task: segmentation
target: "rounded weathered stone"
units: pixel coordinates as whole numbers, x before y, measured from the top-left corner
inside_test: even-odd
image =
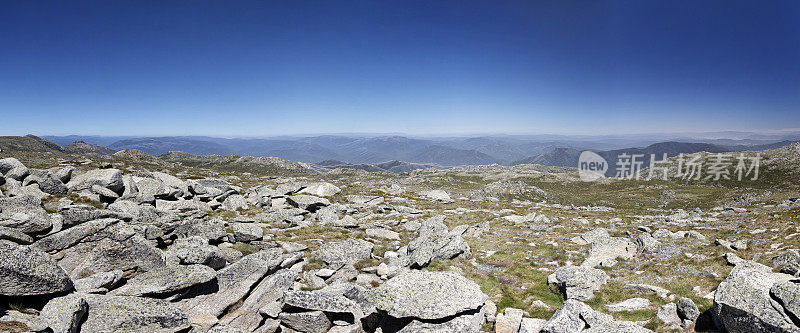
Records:
[[[332,184],[325,182],[311,184],[299,191],[299,193],[312,195],[320,197],[326,197],[334,195],[342,191],[340,188]]]
[[[314,311],[322,311],[328,313],[352,313],[357,320],[363,317],[363,312],[357,303],[343,296],[319,291],[290,291],[283,297],[284,307],[295,308]]]
[[[693,301],[689,298],[681,297],[676,304],[678,315],[683,319],[687,319],[693,322],[697,320],[701,313],[699,309]]]
[[[264,232],[262,228],[258,225],[253,223],[233,223],[232,226],[232,230],[236,241],[241,242],[249,242],[262,239]]]
[[[140,297],[95,295],[89,294],[84,296],[89,306],[88,316],[80,329],[85,332],[175,332],[183,330],[189,327],[190,323],[188,315],[170,303],[164,300]]]
[[[314,257],[323,261],[328,264],[342,264],[352,264],[364,259],[369,258],[371,254],[374,245],[372,243],[358,239],[348,239],[343,241],[326,243],[321,246],[313,255]]]
[[[74,293],[65,296],[52,299],[47,303],[41,311],[40,315],[48,324],[51,329],[56,333],[73,333],[78,332],[81,321],[88,310],[88,305],[84,298],[78,294]]]
[[[800,281],[796,280],[789,280],[774,284],[770,290],[770,295],[780,303],[786,312],[790,313],[794,318],[798,318],[800,315]]]
[[[10,158],[6,158],[0,159],[0,174],[5,174],[9,171],[15,168],[20,167],[26,167],[20,161],[15,158],[14,158],[8,157]]]
[[[73,288],[73,283],[65,272],[52,257],[45,253],[27,246],[19,246],[3,242],[0,242],[0,275],[0,295],[7,296],[28,296],[50,294],[68,291]]]
[[[552,274],[548,276],[548,284],[552,290],[563,294],[568,299],[574,299],[584,301],[590,300],[594,295],[594,291],[600,290],[600,287],[608,281],[608,276],[601,270],[589,267],[575,266],[567,266],[559,268]]]
[[[124,185],[121,171],[116,169],[95,169],[73,177],[66,185],[69,190],[72,191],[88,190],[94,185],[99,185],[115,192],[119,192],[123,189]]]
[[[397,318],[417,318],[427,320],[441,319],[453,316],[463,312],[480,308],[488,297],[480,289],[478,285],[462,276],[452,272],[440,272],[410,271],[393,278],[371,291],[368,296],[369,301],[381,310],[386,311],[388,315]]]
[[[163,267],[154,269],[136,276],[131,279],[124,285],[112,292],[115,295],[135,296],[167,294],[210,281],[216,276],[216,272],[210,267],[203,265],[191,265],[187,266],[177,265],[170,265]]]
[[[773,273],[769,267],[750,261],[744,261],[733,268],[727,278],[719,285],[714,294],[714,301],[713,312],[720,323],[728,332],[798,332],[800,328],[785,319],[783,311],[775,308],[773,299],[770,294],[770,289],[776,284],[793,279],[789,274]]]

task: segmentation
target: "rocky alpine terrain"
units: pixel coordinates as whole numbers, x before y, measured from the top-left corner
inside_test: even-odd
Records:
[[[44,140],[34,142],[44,148],[35,150],[6,136],[0,158],[0,332],[523,332],[800,332],[800,183],[797,176],[800,144],[765,152],[759,181],[746,182],[609,180],[581,183],[575,169],[534,165],[494,165],[369,172],[355,168],[320,168],[275,158],[203,156],[174,152],[157,157],[132,149],[114,153],[55,150]]]

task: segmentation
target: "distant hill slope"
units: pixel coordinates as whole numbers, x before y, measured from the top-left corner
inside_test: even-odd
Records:
[[[134,138],[117,141],[108,147],[117,150],[132,149],[136,149],[152,155],[157,155],[172,151],[181,151],[197,155],[220,154],[224,155],[232,153],[228,147],[210,141],[193,138],[181,137],[161,137],[157,138]]]
[[[367,166],[394,160],[411,163],[447,166],[498,164],[511,165],[532,163],[553,166],[575,166],[580,151],[586,149],[603,152],[614,159],[619,148],[630,147],[645,147],[624,149],[630,153],[645,154],[648,162],[650,153],[660,154],[665,152],[670,156],[680,153],[690,153],[698,151],[732,151],[772,149],[784,146],[792,141],[771,142],[762,140],[717,140],[713,142],[672,140],[657,143],[646,138],[582,137],[534,136],[490,136],[455,138],[416,138],[401,136],[350,137],[338,135],[308,136],[310,137],[228,138],[197,136],[139,137],[116,137],[121,139],[106,146],[115,150],[136,149],[155,156],[173,151],[181,151],[200,156],[211,155],[231,155],[265,157],[276,157],[287,160],[309,163],[330,160],[343,161],[347,164]],[[113,137],[81,136],[51,137],[61,143],[73,139],[87,139],[86,144],[97,144]]]
[[[169,137],[131,138],[112,143],[109,147],[116,150],[129,149],[137,149],[153,155],[163,154],[172,151],[181,151],[196,155],[243,155],[273,157],[310,163],[325,160],[343,160],[356,164],[372,164],[390,160],[399,160],[417,163],[431,163],[450,166],[499,163],[501,160],[473,149],[461,149],[439,144],[435,141],[409,138],[397,136],[366,138],[349,138],[333,136],[321,136],[317,137],[292,139],[257,139],[193,137]]]
[[[784,147],[789,146],[796,143],[800,141],[788,140],[783,140],[783,141],[772,143],[767,144],[747,145],[719,145],[733,151],[758,151],[778,149]]]
[[[448,166],[465,165],[478,165],[498,163],[498,160],[486,154],[473,150],[466,150],[436,145],[431,145],[421,149],[408,158],[407,161],[425,163],[435,163]]]
[[[25,136],[0,136],[0,150],[5,151],[14,151],[37,152],[55,152],[62,153],[62,147],[54,143],[33,135],[27,135]]]
[[[126,139],[133,138],[132,136],[109,136],[87,135],[79,135],[57,136],[50,136],[44,135],[40,137],[51,142],[58,144],[62,146],[68,145],[74,142],[82,141],[88,144],[104,146],[107,147],[115,142]]]
[[[512,165],[527,164],[537,164],[551,166],[576,166],[581,151],[576,149],[570,148],[562,147],[560,148],[555,148],[550,151],[534,156],[512,162]]]
[[[125,149],[112,154],[113,156],[128,160],[135,161],[141,161],[147,163],[159,165],[160,164],[166,164],[166,162],[156,157],[136,149]]]
[[[674,157],[680,154],[691,154],[701,152],[717,153],[743,151],[761,151],[783,147],[793,143],[792,141],[783,141],[781,142],[764,145],[758,145],[746,146],[742,145],[736,146],[722,146],[705,143],[665,142],[653,144],[643,148],[636,148],[620,149],[604,151],[594,151],[608,161],[609,165],[609,169],[607,175],[612,176],[615,171],[618,156],[624,153],[631,155],[636,154],[644,155],[638,160],[643,162],[643,166],[649,166],[651,153],[655,155],[657,160],[661,160],[664,153],[669,157]],[[513,165],[522,164],[539,164],[551,166],[578,167],[578,161],[581,151],[576,149],[568,148],[557,148],[548,152],[517,161],[513,162]]]
[[[109,155],[113,154],[117,151],[103,146],[98,145],[88,144],[82,141],[77,141],[62,147],[63,151],[70,154],[78,154],[95,153],[103,155]]]
[[[315,166],[305,163],[290,161],[275,157],[261,157],[230,155],[229,156],[213,155],[200,156],[178,151],[174,151],[156,156],[163,161],[193,167],[220,170],[231,170],[241,172],[259,173],[263,174],[282,173],[286,171],[298,173],[315,173],[319,171]]]
[[[335,160],[327,160],[318,163],[315,165],[331,170],[338,168],[355,169],[371,172],[392,172],[396,173],[405,172],[409,172],[417,169],[436,168],[442,168],[438,165],[402,162],[397,160],[374,164],[352,164]]]

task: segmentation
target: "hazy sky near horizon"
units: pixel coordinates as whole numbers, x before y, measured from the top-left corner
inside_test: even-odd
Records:
[[[800,120],[800,4],[797,0],[752,1],[158,1],[0,1],[0,135],[54,135],[77,134],[118,135],[269,135],[362,132],[425,134],[498,133],[513,134],[597,134],[799,128]]]

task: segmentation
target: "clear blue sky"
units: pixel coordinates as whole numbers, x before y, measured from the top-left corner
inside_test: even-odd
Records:
[[[413,134],[506,133],[574,133],[587,134],[660,132],[696,130],[800,128],[800,1],[560,1],[252,1],[0,1],[0,135],[37,134],[164,135],[268,135],[357,132],[399,132]]]

